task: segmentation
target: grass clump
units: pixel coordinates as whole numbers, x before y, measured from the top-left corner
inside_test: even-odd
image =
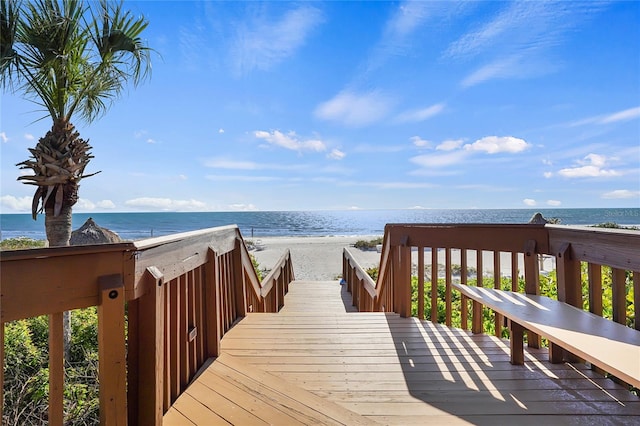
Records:
[[[37,248],[41,248],[46,246],[46,240],[38,240],[26,237],[17,237],[15,238],[11,238],[0,241],[0,250],[15,250]]]
[[[363,250],[375,250],[377,245],[382,244],[384,238],[380,237],[372,240],[367,241],[363,240],[358,240],[354,245],[354,247]]]

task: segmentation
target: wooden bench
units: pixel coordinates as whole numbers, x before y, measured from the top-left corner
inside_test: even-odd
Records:
[[[563,361],[552,353],[562,348],[624,381],[640,389],[640,331],[638,331],[559,301],[546,297],[452,283],[453,287],[469,298],[510,319],[511,364],[524,364],[523,339],[523,330],[528,330],[548,339],[550,343],[550,361],[555,362]]]

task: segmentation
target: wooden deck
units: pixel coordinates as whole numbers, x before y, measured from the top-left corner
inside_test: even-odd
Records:
[[[523,367],[509,364],[509,343],[505,341],[411,318],[401,318],[395,314],[350,312],[350,295],[336,282],[295,282],[290,285],[283,309],[277,314],[257,313],[249,314],[231,329],[222,339],[222,355],[208,366],[165,415],[165,424],[361,424],[374,423],[400,425],[423,424],[550,424],[611,425],[640,423],[640,399],[613,382],[580,365],[547,363],[547,350],[525,350],[526,363]]]

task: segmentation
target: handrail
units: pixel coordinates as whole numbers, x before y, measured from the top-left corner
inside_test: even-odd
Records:
[[[260,283],[237,225],[232,225],[143,240],[130,243],[7,251],[0,252],[2,278],[0,282],[0,359],[4,360],[4,322],[50,314],[50,384],[49,425],[63,424],[63,398],[62,311],[98,306],[100,393],[101,424],[122,424],[128,422],[132,424],[161,424],[163,415],[209,357],[217,356],[221,338],[234,322],[257,306],[263,312],[275,311],[281,307],[293,274],[290,253],[286,252],[276,267],[269,282]],[[125,338],[125,302],[128,302],[128,342]],[[0,369],[0,401],[5,378]]]
[[[482,305],[454,291],[451,284],[455,280],[467,285],[471,268],[476,268],[476,285],[500,288],[532,294],[541,294],[541,269],[545,274],[551,271],[542,263],[552,261],[556,272],[544,281],[557,288],[557,300],[603,316],[603,290],[611,293],[611,320],[640,330],[640,232],[636,231],[577,226],[518,224],[388,224],[385,228],[384,242],[374,295],[363,289],[357,267],[352,261],[352,256],[344,251],[344,275],[356,306],[361,310],[379,310],[396,312],[403,316],[415,315],[424,320],[426,306],[431,306],[430,321],[452,325],[454,316],[460,328],[468,329],[470,320],[473,333],[483,333]],[[503,335],[502,318],[495,313],[493,331],[498,337]],[[440,298],[438,285],[443,286],[445,311],[440,313],[437,308]],[[528,340],[529,346],[540,346],[540,337],[530,333]],[[412,286],[417,286],[418,300],[412,304],[411,298]],[[583,301],[582,281],[588,282],[588,292]],[[460,310],[453,312],[453,302],[460,299]],[[460,274],[454,276],[454,256],[461,264],[455,268]],[[412,267],[421,272],[412,281]],[[393,298],[382,300],[384,294]],[[425,254],[430,252],[430,260]]]

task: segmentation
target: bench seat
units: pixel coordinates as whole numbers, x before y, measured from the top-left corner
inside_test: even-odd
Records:
[[[522,328],[544,337],[554,344],[585,360],[635,387],[640,388],[640,331],[622,325],[559,301],[546,297],[480,287],[470,286],[454,283],[453,287],[469,298],[508,318],[511,322],[511,352],[512,363],[519,364],[523,363]]]

